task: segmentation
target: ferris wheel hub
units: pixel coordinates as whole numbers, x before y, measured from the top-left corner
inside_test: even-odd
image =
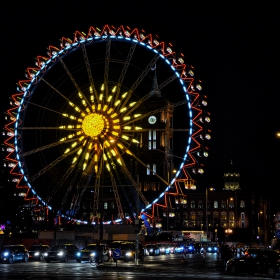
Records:
[[[89,136],[94,137],[100,134],[104,128],[104,120],[102,115],[94,113],[91,113],[85,117],[82,124],[82,128],[85,134]]]

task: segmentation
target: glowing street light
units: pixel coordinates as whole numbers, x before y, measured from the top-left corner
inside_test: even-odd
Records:
[[[215,189],[211,187],[212,188],[206,188],[206,237],[208,241],[208,216],[207,214],[208,210],[207,212],[208,208],[208,190],[212,191],[216,190]]]

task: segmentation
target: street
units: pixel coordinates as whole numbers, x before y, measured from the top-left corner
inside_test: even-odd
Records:
[[[250,275],[228,275],[223,272],[220,264],[216,259],[216,254],[207,254],[205,262],[202,260],[202,256],[199,253],[187,255],[187,259],[185,263],[181,262],[182,255],[178,254],[173,255],[147,256],[144,261],[137,265],[133,262],[125,262],[121,261],[102,264],[98,267],[93,266],[87,262],[78,263],[74,260],[70,260],[65,263],[55,262],[47,263],[43,261],[41,262],[31,261],[27,263],[14,263],[12,264],[0,263],[0,271],[1,279],[38,279],[42,280],[49,279],[133,279],[157,279],[162,278],[167,279],[171,278],[182,279],[252,279]],[[253,279],[270,279],[267,275],[254,275]],[[280,279],[278,274],[275,279]]]

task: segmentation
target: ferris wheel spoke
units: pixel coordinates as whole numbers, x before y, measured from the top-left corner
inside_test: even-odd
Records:
[[[76,200],[74,206],[73,204],[72,217],[74,217],[75,216],[80,208],[80,205],[84,194],[86,190],[86,188],[82,189],[82,190],[80,194],[79,193],[77,198]]]
[[[41,170],[36,174],[30,178],[29,179],[30,182],[32,182],[34,181],[39,177],[45,173],[61,161],[70,155],[78,151],[78,149],[72,149],[74,150],[67,152],[69,153],[64,153],[63,155],[59,157],[55,160],[49,164],[44,168]]]
[[[140,161],[139,156],[138,158],[135,154],[131,153],[132,157],[136,159],[139,163],[145,167],[145,168],[150,170],[150,172],[160,179],[167,187],[170,183],[169,183],[158,174],[155,172],[150,168],[141,160]]]
[[[137,200],[136,195],[138,193],[144,204],[145,205],[149,204],[145,197],[140,190],[139,187],[135,181],[132,175],[129,171],[125,163],[125,162],[122,157],[120,157],[122,165],[122,168],[124,172],[128,177],[135,189],[134,192],[135,195],[133,197],[135,201],[136,205],[137,204]]]
[[[52,143],[35,149],[20,154],[20,157],[25,157],[25,156],[33,154],[38,152],[41,151],[54,147],[58,145],[61,145],[62,143],[61,141],[59,141]],[[63,143],[67,143],[75,141],[75,139],[69,139],[71,140],[67,140],[63,142]]]
[[[25,100],[25,104],[26,103],[36,106],[36,107],[44,109],[57,114],[61,114],[61,113],[57,111],[41,105],[35,103]]]
[[[115,198],[117,206],[119,217],[121,219],[125,218],[124,217],[124,215],[122,206],[118,190],[115,179],[112,172],[110,170],[110,176],[112,185]]]
[[[104,81],[105,91],[106,101],[108,98],[108,78],[109,70],[110,56],[111,40],[112,39],[108,38],[106,44],[106,51],[105,64],[104,77]]]
[[[127,71],[129,65],[134,53],[136,47],[136,43],[135,43],[131,45],[130,49],[125,62],[124,63],[122,70],[117,83],[117,88],[116,93],[115,102],[118,100],[121,87],[122,83]]]
[[[157,90],[161,90],[162,89],[167,85],[177,78],[178,78],[176,74],[173,75],[166,80],[158,86]]]
[[[159,113],[167,109],[167,106],[163,106],[165,107],[158,108],[160,109],[152,110],[144,114],[140,114],[135,118],[134,119],[130,118],[129,120],[124,122],[124,123],[121,124],[123,125],[127,125],[143,119],[151,115]]]
[[[168,129],[152,129],[154,131],[158,131],[160,132],[167,131],[167,130],[172,133],[173,132],[186,132],[190,130],[188,129],[176,129],[170,128]],[[152,130],[150,129],[151,128],[145,129],[142,128],[137,130],[131,129],[128,131],[132,132],[147,132]]]
[[[129,100],[132,94],[138,86],[142,81],[147,74],[152,68],[155,64],[159,58],[159,56],[157,55],[153,57],[153,58],[143,71],[135,82],[129,90],[125,100],[123,102],[121,109],[125,107],[126,104]]]
[[[124,117],[129,115],[133,112],[143,103],[150,98],[157,92],[158,92],[167,85],[175,79],[177,78],[177,75],[175,74],[169,78],[165,81],[159,86],[157,86],[157,82],[154,82],[154,88],[149,93],[144,96],[139,100],[137,102],[127,113],[125,113]],[[154,80],[156,78],[155,76]]]
[[[47,198],[48,203],[49,203],[57,192],[63,185],[65,182],[69,177],[71,175],[77,164],[78,163],[73,163],[75,164],[72,164],[64,174],[57,184],[53,189]]]
[[[163,111],[167,110],[170,105],[166,105],[168,106],[165,106],[155,110],[152,110],[144,114],[139,114],[139,116],[137,118],[133,119],[130,118],[129,120],[121,124],[123,125],[127,125],[136,121],[146,118],[148,116],[159,113]],[[174,102],[171,106],[174,108],[185,104],[188,102],[186,100],[182,100],[182,101],[175,103]]]
[[[65,127],[67,126],[63,127],[18,127],[19,130],[64,130],[77,131],[80,129],[76,128]]]
[[[89,107],[90,105],[90,104],[86,97],[83,94],[80,88],[72,75],[64,62],[60,56],[59,59],[59,60],[65,71],[69,77],[76,88],[77,91],[82,97],[86,102]]]
[[[69,103],[72,102],[64,95],[52,85],[43,78],[41,77],[38,78],[43,81],[45,83],[50,87],[63,98]]]
[[[89,61],[86,49],[85,44],[82,44],[82,49],[85,63],[89,79],[91,87],[92,90],[97,101],[98,98],[98,95],[94,82],[91,70]]]
[[[138,191],[138,194],[142,200],[142,203],[143,201],[144,205],[148,205],[148,201],[147,200],[139,188],[139,187],[126,167],[123,168],[123,169],[125,173],[129,178],[133,185],[135,189],[134,192],[135,195],[133,197],[135,201],[135,204],[137,204],[137,198],[135,197],[137,194]]]
[[[132,113],[143,103],[151,97],[153,96],[150,92],[147,94],[139,100],[137,102],[127,113],[125,113],[123,117],[129,116]]]

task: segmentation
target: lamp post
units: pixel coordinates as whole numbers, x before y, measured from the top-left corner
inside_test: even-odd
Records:
[[[216,189],[212,188],[206,188],[206,238],[208,241],[208,217],[207,213],[208,211],[207,212],[208,208],[208,190],[213,191]]]

